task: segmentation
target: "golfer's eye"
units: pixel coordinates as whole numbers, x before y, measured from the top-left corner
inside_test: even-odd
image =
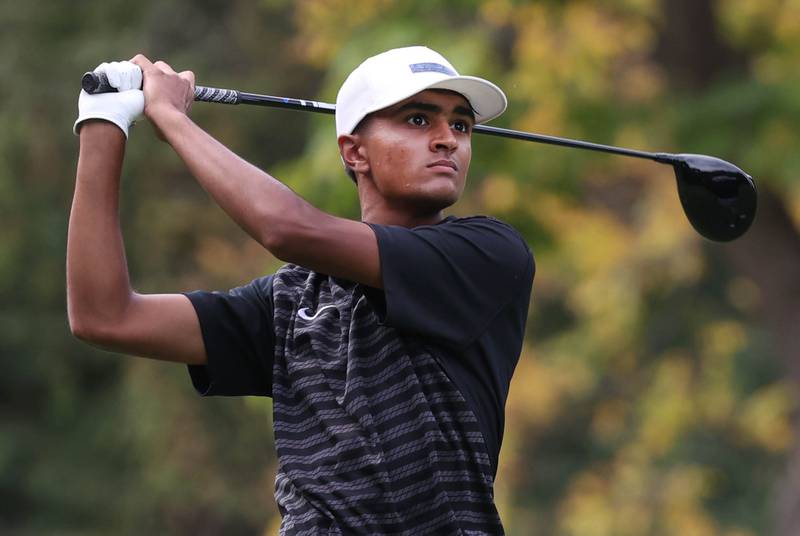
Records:
[[[415,126],[424,126],[428,125],[428,121],[427,117],[423,114],[412,114],[407,120],[408,123]]]
[[[471,124],[466,121],[458,120],[453,123],[453,127],[456,131],[464,133],[469,133],[471,128]]]

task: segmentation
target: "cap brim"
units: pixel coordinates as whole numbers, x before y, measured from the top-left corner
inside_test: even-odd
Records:
[[[507,99],[503,91],[496,85],[484,79],[470,76],[455,76],[430,85],[426,89],[446,89],[462,94],[469,102],[475,114],[476,124],[484,123],[501,115],[507,107]]]

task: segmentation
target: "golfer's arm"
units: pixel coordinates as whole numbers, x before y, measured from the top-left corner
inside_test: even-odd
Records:
[[[192,122],[189,117],[181,113],[163,113],[154,120],[166,139],[186,164],[193,175],[222,208],[247,232],[273,254],[282,260],[298,264],[322,273],[362,283],[378,288],[382,287],[377,240],[371,228],[364,223],[333,216],[315,208],[277,180],[239,157]]]
[[[71,330],[78,338],[109,350],[166,360],[200,364],[207,361],[198,319],[189,299],[180,294],[140,295],[131,290],[119,218],[119,185],[125,146],[125,137],[115,125],[101,121],[86,122],[80,131],[80,148],[75,191],[69,224],[67,251],[67,304]]]

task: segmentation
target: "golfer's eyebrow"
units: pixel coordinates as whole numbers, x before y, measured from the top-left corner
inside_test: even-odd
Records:
[[[397,109],[397,113],[400,113],[411,110],[418,110],[427,111],[433,113],[440,113],[444,110],[441,106],[427,102],[419,101],[411,101],[404,104]],[[458,105],[453,108],[453,113],[467,117],[471,119],[474,124],[475,121],[475,116],[472,109],[461,105]]]

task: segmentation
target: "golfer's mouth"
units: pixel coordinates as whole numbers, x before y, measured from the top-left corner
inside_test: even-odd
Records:
[[[439,160],[428,165],[427,167],[434,169],[441,168],[456,171],[458,170],[458,167],[453,160]]]

